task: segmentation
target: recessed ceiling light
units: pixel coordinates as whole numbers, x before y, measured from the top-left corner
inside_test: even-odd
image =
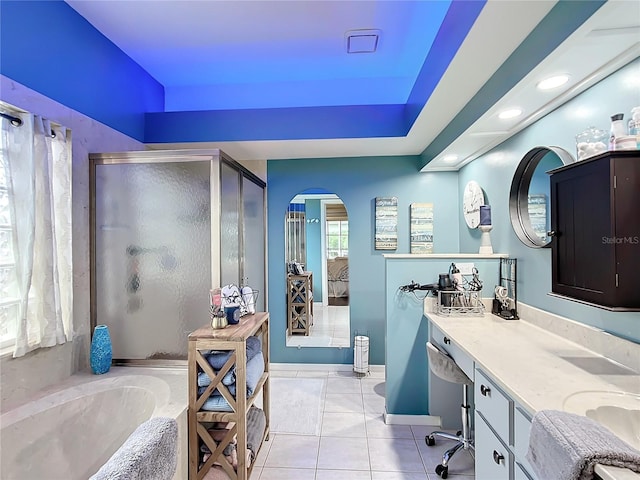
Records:
[[[516,108],[513,109],[505,110],[499,113],[499,115],[498,115],[500,119],[509,119],[517,117],[521,115],[523,110]]]
[[[563,74],[562,75],[558,75],[547,78],[541,81],[537,84],[537,88],[541,90],[547,90],[551,89],[556,88],[567,83],[569,79],[569,75]]]
[[[457,161],[458,160],[458,156],[454,154],[451,154],[444,156],[442,159],[443,162],[448,163],[453,163]]]

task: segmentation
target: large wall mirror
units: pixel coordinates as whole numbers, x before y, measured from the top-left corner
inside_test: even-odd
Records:
[[[309,189],[301,192],[292,198],[285,213],[285,242],[287,322],[286,343],[287,347],[350,347],[349,268],[349,226],[347,210],[341,199],[333,193],[322,189]]]
[[[549,234],[551,217],[550,202],[550,180],[547,171],[575,162],[574,157],[567,151],[559,147],[535,147],[525,154],[521,160],[515,172],[511,186],[509,204],[509,210],[512,226],[519,239],[526,245],[533,248],[539,248],[547,246],[551,240]]]

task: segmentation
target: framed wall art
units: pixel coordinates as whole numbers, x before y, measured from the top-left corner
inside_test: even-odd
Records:
[[[397,250],[397,197],[375,197],[375,250]]]
[[[410,253],[415,254],[428,254],[433,253],[433,203],[412,203],[410,206]]]

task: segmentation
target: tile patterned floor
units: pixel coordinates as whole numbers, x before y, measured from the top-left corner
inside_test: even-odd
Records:
[[[383,422],[384,402],[384,375],[375,372],[363,378],[358,378],[351,372],[272,370],[272,376],[309,377],[326,376],[327,382],[323,400],[323,415],[320,436],[308,436],[272,433],[269,441],[265,442],[257,459],[251,478],[255,480],[434,480],[441,478],[434,473],[436,465],[441,462],[441,453],[452,445],[451,441],[437,439],[437,445],[427,448],[423,437],[436,428],[423,426],[387,425]],[[474,480],[473,458],[466,452],[458,452],[451,462],[449,468],[449,477],[453,480]]]

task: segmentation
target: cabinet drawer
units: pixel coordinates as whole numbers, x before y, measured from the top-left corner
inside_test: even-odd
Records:
[[[512,478],[511,473],[513,466],[513,456],[509,449],[503,444],[489,427],[479,413],[475,413],[475,476],[476,480],[508,480]]]
[[[525,469],[522,465],[517,462],[516,461],[514,468],[515,472],[514,479],[517,480],[536,480],[536,478]]]
[[[431,332],[433,341],[438,345],[440,349],[446,351],[448,355],[452,357],[469,378],[473,381],[474,377],[474,361],[446,335],[431,322],[432,331]]]
[[[532,472],[532,468],[525,457],[528,449],[531,426],[531,420],[528,415],[519,407],[514,408],[514,451],[517,463],[518,461],[526,471],[529,477],[535,479],[535,478]]]
[[[505,443],[512,444],[512,438],[510,426],[512,417],[513,403],[488,377],[483,374],[481,370],[476,369],[475,376],[474,389],[475,407],[483,416]]]

